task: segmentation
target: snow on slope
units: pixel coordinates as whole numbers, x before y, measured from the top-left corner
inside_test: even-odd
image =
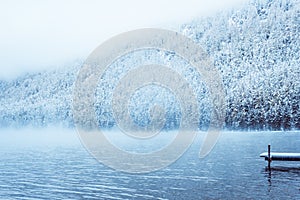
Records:
[[[211,56],[222,75],[226,92],[227,104],[226,127],[230,129],[266,129],[270,130],[289,129],[300,129],[300,123],[300,6],[298,0],[268,0],[262,1],[254,0],[239,10],[228,10],[206,19],[196,19],[189,23],[182,25],[180,31],[200,44]],[[0,81],[0,127],[46,126],[58,124],[68,127],[73,126],[72,111],[72,88],[81,64],[76,62],[73,66],[26,75],[12,81]],[[114,122],[109,108],[100,107],[96,108],[99,116],[99,125],[113,127]],[[166,128],[177,128],[181,112],[175,106],[171,106],[174,110],[168,112]],[[136,122],[142,124],[147,124],[148,117],[143,116],[143,108],[138,108],[136,112]],[[201,120],[205,122],[203,126],[209,122],[207,114]]]

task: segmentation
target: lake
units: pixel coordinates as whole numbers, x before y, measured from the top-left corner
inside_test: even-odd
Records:
[[[272,146],[272,151],[285,152],[300,152],[300,132],[224,132],[212,152],[202,160],[198,156],[203,136],[198,136],[193,144],[181,158],[171,165],[159,171],[143,174],[131,174],[115,171],[94,160],[80,143],[74,130],[0,130],[0,155],[1,159],[0,166],[0,199],[128,199],[300,199],[300,162],[272,162],[272,172],[266,170],[267,162],[260,158],[259,154],[266,151],[269,142]]]

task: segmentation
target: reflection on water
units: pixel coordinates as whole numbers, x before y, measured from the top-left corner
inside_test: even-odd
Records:
[[[300,167],[298,163],[297,162],[292,162],[292,164],[290,163],[286,164],[290,166],[277,166],[271,167],[271,170],[268,169],[268,167],[266,167],[263,173],[264,173],[266,178],[267,178],[269,184],[267,185],[269,186],[268,191],[269,193],[273,189],[277,190],[278,184],[279,183],[281,183],[286,182],[288,186],[289,184],[290,186],[289,181],[290,179],[292,183],[295,180],[299,180],[299,181],[295,182],[297,183],[296,187],[298,187],[300,191],[300,182],[299,176],[300,178]],[[297,167],[295,167],[291,166],[293,164]]]
[[[287,173],[294,173],[300,175],[300,167],[285,167],[277,166],[279,167],[274,166],[276,167],[271,167],[271,170],[270,171],[274,173],[274,174],[282,172]],[[297,165],[297,163],[294,164]]]
[[[198,138],[188,151],[176,162],[165,169],[150,173],[136,175],[117,172],[99,163],[89,155],[76,138],[76,135],[69,134],[71,138],[67,141],[55,142],[48,143],[45,141],[36,145],[13,145],[13,140],[6,140],[10,143],[1,142],[0,153],[1,160],[0,165],[0,199],[126,199],[259,199],[300,199],[300,162],[273,162],[271,171],[265,170],[267,163],[258,155],[264,151],[270,142],[274,151],[295,152],[300,152],[300,133],[280,133],[224,133],[211,154],[202,160],[198,158],[202,137]]]

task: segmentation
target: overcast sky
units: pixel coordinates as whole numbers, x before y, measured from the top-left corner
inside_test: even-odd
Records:
[[[0,0],[0,71],[0,79],[7,79],[14,78],[25,72],[35,71],[58,66],[62,66],[77,59],[84,59],[99,45],[104,41],[117,34],[134,29],[149,27],[158,28],[177,28],[183,23],[197,17],[212,15],[217,12],[234,6],[238,6],[246,0],[150,0],[82,0]]]

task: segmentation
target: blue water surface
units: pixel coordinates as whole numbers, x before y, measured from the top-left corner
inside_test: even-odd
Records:
[[[23,134],[21,130],[16,131],[1,131],[0,154],[0,199],[127,199],[300,199],[300,162],[273,162],[271,172],[266,170],[266,162],[258,155],[266,150],[269,142],[272,146],[272,150],[280,152],[300,152],[300,132],[224,132],[214,149],[205,159],[198,158],[202,135],[200,136],[182,157],[167,168],[154,172],[143,174],[129,174],[116,171],[94,160],[80,143],[75,131],[58,131],[52,130],[45,133],[38,133],[43,131],[27,131]]]

